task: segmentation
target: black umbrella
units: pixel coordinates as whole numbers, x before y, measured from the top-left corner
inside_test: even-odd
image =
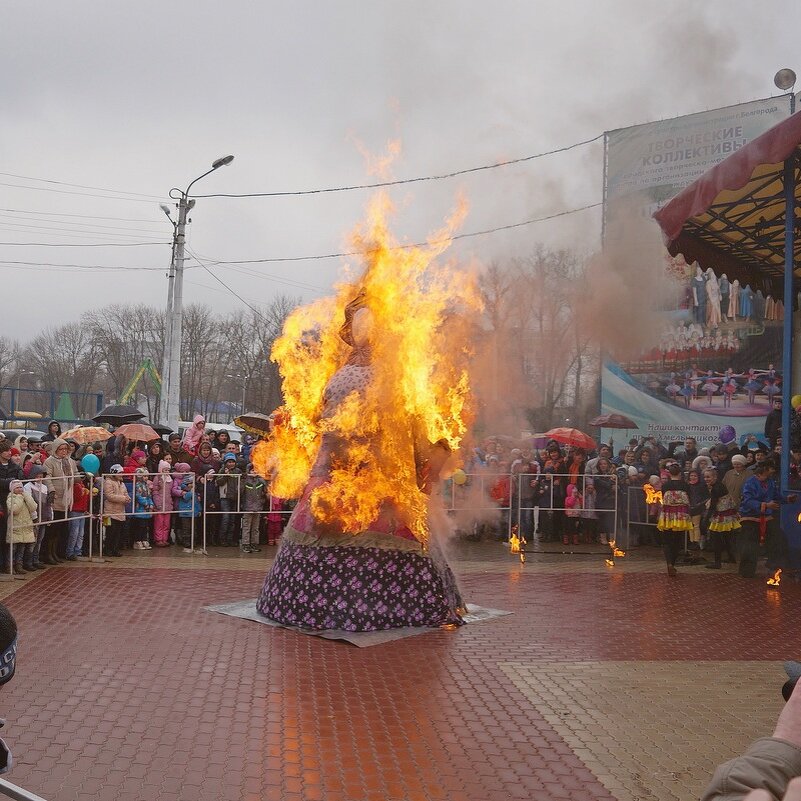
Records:
[[[91,419],[99,423],[107,423],[116,426],[143,419],[146,415],[140,412],[136,407],[129,405],[111,405],[102,410],[102,411]]]
[[[147,423],[160,435],[166,435],[172,433],[173,429],[168,426],[155,423]]]

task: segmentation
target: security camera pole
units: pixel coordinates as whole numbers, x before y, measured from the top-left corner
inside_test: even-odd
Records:
[[[178,200],[178,219],[174,224],[173,252],[168,284],[167,312],[162,381],[159,410],[159,422],[177,430],[180,417],[180,388],[182,336],[182,310],[183,276],[185,257],[185,233],[188,212],[195,206],[195,200],[189,198],[189,193],[193,184],[220,167],[229,165],[234,159],[233,154],[214,160],[210,169],[191,182],[184,192],[174,187],[170,192],[170,197]],[[162,209],[172,221],[169,208],[162,205]]]

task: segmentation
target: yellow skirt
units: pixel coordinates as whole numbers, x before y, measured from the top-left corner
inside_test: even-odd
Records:
[[[720,532],[726,532],[740,529],[741,527],[739,520],[733,519],[735,520],[719,521],[714,521],[709,524],[708,529],[709,531]]]

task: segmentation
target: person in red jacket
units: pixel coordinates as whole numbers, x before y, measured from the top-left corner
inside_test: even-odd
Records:
[[[87,481],[91,482],[91,478],[84,475],[82,480],[77,480],[73,485],[73,500],[72,507],[69,511],[69,525],[66,552],[66,560],[75,562],[82,554],[82,550],[86,516],[89,511],[90,489],[87,485]]]
[[[506,540],[508,536],[511,495],[511,485],[510,466],[509,462],[503,461],[499,462],[492,456],[489,461],[490,468],[498,473],[490,488],[490,496],[499,508],[500,514],[500,521],[497,539],[501,541]]]

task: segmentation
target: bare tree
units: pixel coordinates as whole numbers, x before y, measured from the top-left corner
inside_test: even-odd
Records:
[[[101,370],[101,366],[91,333],[83,323],[76,322],[45,330],[34,339],[21,355],[22,362],[31,367],[45,388],[54,393],[70,392],[74,410],[78,417],[86,417],[89,412],[94,413],[94,402],[90,395],[95,392]],[[43,400],[39,412],[47,413]]]

